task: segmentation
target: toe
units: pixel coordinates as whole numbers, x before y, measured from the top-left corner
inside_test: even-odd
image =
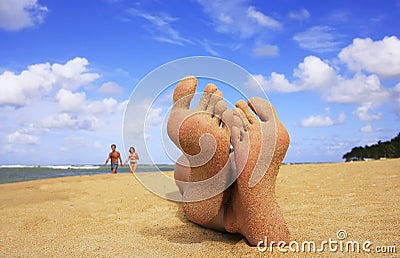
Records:
[[[223,126],[227,126],[231,131],[232,129],[232,127],[237,126],[235,127],[242,128],[243,126],[242,119],[241,119],[239,114],[235,111],[237,110],[225,110],[222,114],[222,118]]]
[[[173,96],[174,108],[189,109],[190,105],[190,103],[193,97],[197,87],[197,79],[193,76],[189,76],[182,79],[175,88]]]
[[[221,111],[220,110],[216,110],[217,108],[216,104],[220,103],[218,108],[221,108],[222,104],[220,102],[222,101],[223,103],[223,95],[221,91],[217,90],[214,94],[212,94],[209,102],[207,108],[206,112],[212,115],[214,122],[219,126],[221,121],[217,111]]]
[[[214,113],[214,114],[220,118],[222,118],[223,113],[227,111],[227,106],[225,101],[221,99],[222,100],[220,100],[215,104]]]
[[[214,111],[214,118],[213,118],[218,125],[220,125],[221,123],[223,113],[227,110],[227,106],[224,100],[222,99],[215,104]],[[222,120],[222,126],[222,127],[226,127],[225,126]]]
[[[207,107],[206,111],[210,113],[214,114],[215,106],[219,101],[223,99],[223,95],[221,91],[217,90],[211,95],[211,96],[209,101]]]
[[[231,129],[231,142],[233,146],[233,148],[237,147],[240,142],[241,136],[241,132],[240,128],[239,128],[235,126],[234,125]]]
[[[254,124],[258,122],[258,120],[254,115],[247,104],[244,100],[239,100],[238,102],[237,100],[236,107],[237,107],[239,112],[243,115],[244,124],[247,126],[250,124]]]
[[[252,110],[259,116],[260,120],[265,122],[273,118],[275,113],[273,108],[271,104],[266,100],[258,97],[254,97],[249,100],[249,105]]]
[[[207,84],[204,90],[204,92],[202,96],[198,105],[197,109],[203,111],[207,110],[208,105],[210,101],[212,94],[216,92],[217,91],[217,87],[213,84]]]

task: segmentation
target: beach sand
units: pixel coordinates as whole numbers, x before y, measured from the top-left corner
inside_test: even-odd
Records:
[[[255,247],[250,247],[240,235],[231,235],[203,228],[186,220],[179,204],[160,198],[144,188],[135,177],[129,174],[104,175],[68,177],[0,185],[0,257],[28,256],[33,257],[139,257],[228,257],[237,256],[260,257],[283,256],[279,250],[261,252]],[[336,235],[338,230],[345,230],[348,236],[344,241],[358,241],[361,245],[366,241],[372,242],[371,250],[378,246],[396,246],[396,254],[385,254],[385,258],[400,254],[400,159],[363,162],[323,164],[287,165],[282,167],[278,178],[276,191],[278,200],[289,226],[291,238],[301,244],[304,241],[314,241],[319,249],[321,241],[338,240]],[[302,256],[340,257],[367,254],[361,250],[361,254],[341,252],[331,252],[326,244],[325,251],[321,253],[293,252],[288,250],[289,255]]]

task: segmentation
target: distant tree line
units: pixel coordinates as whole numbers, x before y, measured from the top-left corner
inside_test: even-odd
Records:
[[[354,147],[351,151],[344,154],[342,158],[346,160],[346,162],[350,161],[354,161],[368,159],[392,158],[400,158],[400,132],[397,136],[390,140],[384,142],[378,141],[378,143],[370,146],[367,145],[363,147],[362,146]]]

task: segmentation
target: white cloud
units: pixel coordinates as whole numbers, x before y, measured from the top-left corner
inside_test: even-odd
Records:
[[[100,123],[99,119],[94,116],[72,116],[66,113],[62,113],[57,115],[45,118],[42,122],[42,126],[46,128],[68,129],[69,130],[87,130],[92,131],[99,128],[100,124]]]
[[[303,8],[297,11],[293,11],[289,13],[288,17],[291,19],[301,21],[308,19],[311,17],[310,13],[305,9]]]
[[[177,18],[169,16],[169,15],[164,13],[156,14],[151,14],[143,10],[140,10],[132,8],[127,11],[129,15],[140,17],[148,21],[152,26],[150,27],[146,27],[151,34],[153,35],[153,39],[163,42],[179,45],[183,45],[187,43],[192,43],[192,41],[188,39],[182,37],[177,30],[172,27],[171,23],[177,20]]]
[[[336,73],[333,68],[323,61],[317,57],[313,56],[308,56],[298,66],[293,72],[293,77],[297,79],[292,83],[289,82],[283,74],[279,74],[273,71],[268,79],[259,74],[254,76],[263,89],[267,90],[283,92],[293,92],[307,90],[314,90],[323,89],[331,86],[336,83]]]
[[[52,65],[48,63],[30,65],[27,70],[22,71],[19,75],[9,71],[6,71],[0,75],[0,105],[21,106],[25,105],[34,99],[48,94],[54,87],[74,89],[98,79],[99,75],[95,73],[89,73],[87,70],[88,61],[84,58],[78,58],[78,57],[63,64],[58,64],[56,63]]]
[[[360,131],[363,133],[373,133],[374,131],[371,125],[366,125],[362,127],[361,126]]]
[[[368,113],[369,111],[373,106],[373,104],[371,103],[364,103],[356,109],[353,113],[362,121],[369,121],[380,120],[382,115],[381,113],[375,114],[370,114]]]
[[[146,121],[146,125],[151,126],[158,125],[162,122],[163,118],[162,113],[163,115],[163,109],[159,107],[152,107],[149,111],[147,115]]]
[[[8,135],[6,139],[8,144],[37,144],[39,139],[37,136],[29,134],[24,132],[18,131]]]
[[[303,62],[299,64],[298,68],[294,70],[294,76],[300,79],[298,82],[301,88],[306,89],[314,89],[325,88],[332,85],[336,80],[336,73],[332,67],[328,64],[317,57],[313,56],[307,56]]]
[[[301,126],[306,127],[322,127],[331,126],[339,124],[342,124],[345,120],[345,114],[343,113],[341,113],[338,117],[336,121],[332,120],[332,118],[328,115],[330,114],[322,115],[312,115],[302,120],[301,125]]]
[[[34,26],[42,23],[45,16],[48,11],[47,7],[39,4],[37,0],[2,0],[0,3],[0,28],[7,30],[14,31],[24,28]]]
[[[257,74],[253,75],[263,89],[267,91],[290,92],[295,92],[309,90],[319,91],[323,99],[330,102],[356,104],[361,104],[354,113],[361,121],[371,121],[380,119],[383,114],[370,114],[369,110],[388,103],[392,105],[396,113],[400,118],[400,84],[393,88],[388,88],[383,85],[378,74],[365,74],[358,70],[354,75],[347,77],[341,75],[339,69],[335,70],[328,62],[314,56],[307,56],[293,71],[293,80],[291,81],[283,74],[273,72],[267,77],[261,74]],[[356,46],[357,51],[347,47],[348,51],[341,52],[341,57],[344,61],[349,60],[343,57],[347,56],[365,51],[367,57],[370,52],[374,50],[371,46],[377,46],[374,42],[370,43],[367,39],[364,50],[361,52],[359,41],[350,46]],[[398,40],[392,37],[390,40],[392,44],[388,43],[389,38],[385,38],[381,41],[376,41],[383,44],[382,48],[387,50],[381,52],[382,58],[374,58],[385,63],[385,59],[390,53],[388,45],[392,46],[397,44]],[[254,80],[249,80],[247,86],[254,87]],[[376,69],[369,68],[368,72],[381,72]],[[393,52],[395,57],[400,48],[396,48]],[[391,62],[393,66],[397,66],[397,59]],[[362,58],[352,58],[361,62]],[[374,66],[365,64],[365,68]],[[391,65],[387,63],[383,67]],[[394,75],[394,72],[389,73]]]
[[[332,27],[326,26],[314,26],[304,32],[298,33],[292,38],[298,43],[301,48],[318,53],[323,53],[328,52],[337,51],[342,43],[339,39],[343,36],[337,33]]]
[[[363,39],[358,38],[354,39],[352,44],[343,49],[339,54],[339,58],[353,71],[365,71],[383,76],[391,77],[392,76],[400,76],[400,40],[395,36],[390,37],[384,37],[382,40],[374,41],[369,38]]]
[[[105,114],[103,115],[111,114],[117,111],[121,111],[122,110],[118,102],[118,101],[113,98],[106,98],[100,101],[91,101],[87,103],[87,106],[86,113],[93,114]]]
[[[123,88],[116,83],[114,82],[106,82],[102,84],[98,90],[101,94],[113,96],[120,96],[123,92]]]
[[[91,115],[102,114],[106,115],[121,110],[118,101],[113,98],[106,98],[102,100],[90,100],[86,98],[86,92],[78,92],[74,93],[68,90],[60,89],[56,96],[58,103],[59,110],[62,112],[80,114],[87,114]]]
[[[256,10],[256,8],[252,6],[249,6],[247,10],[247,16],[252,20],[262,27],[273,28],[279,29],[282,25],[276,20],[268,16],[267,16],[261,12]]]
[[[92,82],[100,77],[98,73],[92,73],[88,72],[88,68],[86,67],[90,64],[86,58],[77,57],[71,60],[70,60],[63,65],[56,63],[51,66],[51,70],[56,78],[56,85],[60,87],[73,90],[78,88],[84,85]]]
[[[400,93],[396,93],[396,90],[390,90],[384,87],[376,75],[371,75],[367,76],[359,73],[355,74],[353,78],[346,79],[337,74],[330,66],[319,59],[307,57],[304,62],[299,64],[298,68],[294,70],[293,76],[296,80],[291,82],[282,74],[272,72],[269,79],[260,74],[253,75],[261,87],[267,91],[275,91],[287,93],[309,90],[317,90],[321,92],[323,98],[329,102],[344,103],[359,103],[363,104],[354,112],[361,121],[370,121],[380,119],[381,114],[369,114],[368,110],[372,108],[372,103],[375,108],[399,96],[397,100],[393,101],[396,110],[400,110]],[[254,80],[249,80],[247,86],[254,87]]]
[[[332,126],[334,123],[332,119],[328,116],[324,116],[316,115],[318,116],[311,115],[311,116],[302,120],[301,125],[304,127],[315,127],[328,126]]]
[[[247,82],[247,86],[254,89],[258,89],[260,85],[264,90],[268,91],[291,92],[295,92],[300,90],[299,88],[292,84],[287,80],[283,74],[279,74],[274,72],[272,72],[270,78],[266,79],[263,75],[259,74],[254,74]],[[255,85],[253,85],[257,82],[259,84]]]
[[[50,153],[49,162],[61,163],[70,162],[76,155],[76,151],[83,153],[95,150],[99,145],[109,147],[109,142],[117,142],[121,135],[121,130],[123,114],[128,101],[119,101],[111,97],[94,99],[102,85],[97,85],[95,80],[101,75],[94,73],[88,72],[86,67],[89,62],[83,58],[75,58],[63,64],[51,64],[47,63],[31,65],[25,70],[18,74],[7,71],[0,75],[0,112],[2,120],[0,134],[0,140],[3,144],[0,148],[0,157],[5,157],[6,153],[12,150],[15,154],[9,162],[17,162],[22,159],[26,162],[41,162],[40,149],[46,146]],[[81,150],[69,148],[74,139],[63,140],[69,134],[88,140],[92,144],[81,145]],[[99,155],[104,162],[102,155],[94,154],[90,156],[91,162],[97,162]],[[89,162],[82,154],[80,158],[74,162]],[[61,150],[65,151],[60,158],[55,153]],[[19,102],[15,100],[17,96],[23,97]],[[11,92],[7,86],[14,86]],[[31,154],[27,160],[26,157],[27,152]],[[90,93],[84,89],[91,89]],[[74,140],[78,143],[79,139]]]
[[[144,128],[146,127],[148,131],[145,133],[149,134],[149,130],[151,130],[153,126],[158,125],[163,121],[163,108],[155,106],[151,106],[151,100],[145,98],[142,102],[138,103],[130,103],[127,107],[125,114],[124,129],[124,133],[131,137],[135,136],[136,137],[140,137],[144,135]]]
[[[61,112],[74,112],[79,113],[82,109],[86,108],[86,94],[83,92],[79,93],[72,93],[71,91],[64,89],[60,89],[57,94],[55,98],[59,101],[58,105]]]
[[[338,83],[328,91],[325,97],[328,101],[342,103],[374,103],[374,105],[380,105],[387,101],[390,97],[390,92],[386,88],[381,85],[379,78],[375,75],[371,75],[367,76],[360,73],[356,73],[353,78],[347,79],[338,76]]]
[[[266,57],[275,57],[279,55],[279,50],[278,46],[274,45],[265,44],[257,47],[253,49],[252,54],[252,56],[257,58]]]
[[[218,0],[196,0],[202,6],[204,11],[213,21],[216,31],[222,33],[237,35],[243,38],[248,38],[253,36],[266,28],[275,30],[281,28],[282,24],[272,17],[266,15],[254,7],[247,4],[247,1],[239,0],[226,1]]]
[[[204,50],[208,53],[214,56],[218,56],[219,55],[217,51],[213,49],[211,45],[212,45],[211,42],[206,39],[205,39],[201,41],[198,41],[198,42],[202,47],[203,45]]]

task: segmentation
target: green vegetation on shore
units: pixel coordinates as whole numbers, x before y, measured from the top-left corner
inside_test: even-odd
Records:
[[[354,147],[351,151],[344,154],[342,158],[346,160],[346,162],[350,161],[354,161],[368,159],[392,158],[400,158],[400,132],[397,136],[390,140],[384,142],[378,141],[378,143],[369,146],[367,145],[364,147],[360,146],[358,147]]]

